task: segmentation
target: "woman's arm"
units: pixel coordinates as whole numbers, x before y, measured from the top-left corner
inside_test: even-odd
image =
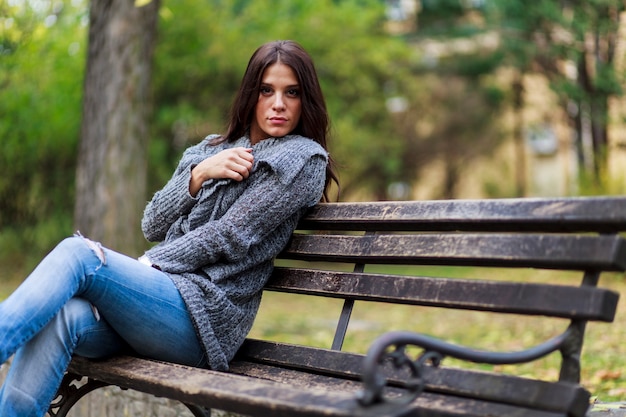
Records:
[[[150,241],[163,241],[170,226],[180,217],[189,213],[198,200],[197,195],[205,182],[214,179],[231,179],[240,181],[248,177],[253,163],[253,157],[250,149],[241,147],[226,149],[207,157],[197,151],[201,148],[196,145],[185,152],[173,176],[163,188],[155,194],[144,210],[142,221],[142,230],[146,238]],[[208,146],[203,142],[199,146]]]
[[[253,165],[254,159],[251,148],[238,147],[224,150],[212,156],[207,158],[194,167],[191,172],[191,179],[189,185],[189,189],[190,195],[195,197],[205,181],[212,179],[231,179],[237,181],[241,181],[248,178]]]
[[[162,241],[170,227],[180,216],[190,212],[197,201],[189,192],[189,186],[191,179],[191,171],[193,167],[193,162],[191,158],[186,158],[184,155],[173,175],[163,188],[154,194],[151,200],[145,207],[141,225],[144,236],[149,241]]]
[[[232,262],[246,256],[250,247],[260,242],[283,222],[303,208],[310,207],[319,201],[323,192],[327,159],[320,155],[314,155],[303,167],[290,183],[282,182],[280,177],[270,166],[264,166],[255,173],[255,179],[241,196],[219,220],[208,222],[172,242],[154,247],[146,253],[152,263],[159,265],[167,272],[178,273],[197,270],[205,265],[216,262],[222,258]]]

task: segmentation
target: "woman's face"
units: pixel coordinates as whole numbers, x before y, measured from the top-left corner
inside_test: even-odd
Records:
[[[258,100],[255,108],[255,112],[250,131],[250,139],[253,144],[270,137],[282,137],[293,131],[298,125],[301,114],[301,87],[292,68],[287,65],[278,62],[266,68],[262,78]]]

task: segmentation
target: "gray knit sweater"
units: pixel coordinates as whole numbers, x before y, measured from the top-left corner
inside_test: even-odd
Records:
[[[212,369],[225,370],[251,328],[261,300],[261,291],[272,271],[274,257],[284,248],[303,213],[320,200],[324,188],[327,153],[321,146],[312,140],[299,136],[292,135],[281,138],[270,138],[251,146],[249,139],[244,137],[235,142],[211,146],[208,142],[213,136],[186,150],[172,178],[153,198],[146,207],[142,222],[142,229],[146,239],[161,242],[146,252],[147,257],[171,277],[185,301]],[[240,146],[253,148],[254,163],[250,176],[242,182],[223,180],[207,180],[195,198],[189,194],[189,185],[192,168],[204,159],[226,148]]]

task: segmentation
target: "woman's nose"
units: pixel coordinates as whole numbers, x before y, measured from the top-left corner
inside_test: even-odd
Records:
[[[284,107],[284,103],[283,98],[281,94],[276,94],[275,97],[273,105],[274,110],[275,109],[283,109]]]

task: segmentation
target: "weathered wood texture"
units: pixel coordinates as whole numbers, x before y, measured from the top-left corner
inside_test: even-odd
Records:
[[[581,197],[577,198],[498,199],[488,200],[456,200],[320,204],[302,222],[302,229],[352,230],[455,231],[484,231],[491,232],[506,231],[537,232],[582,231],[614,233],[619,230],[623,230],[626,219],[626,199],[619,197],[600,197],[590,198]]]
[[[453,393],[458,396],[473,398],[477,400],[490,401],[513,404],[533,408],[550,408],[556,398],[560,398],[562,408],[579,407],[587,398],[582,387],[573,388],[569,383],[556,384],[543,381],[526,380],[517,377],[449,368],[434,369],[427,367],[427,391],[445,394]],[[324,375],[338,377],[344,380],[358,381],[361,375],[363,359],[362,355],[336,351],[254,340],[248,340],[241,349],[238,359],[233,363],[232,372],[244,374],[269,375],[275,372],[266,369],[279,368],[286,372]],[[406,376],[388,366],[388,373],[396,386],[400,386]],[[302,377],[288,376],[285,381],[299,381]]]
[[[285,258],[311,261],[328,261],[358,263],[425,265],[448,265],[471,266],[532,267],[558,269],[574,269],[623,270],[626,266],[626,244],[619,236],[582,236],[530,234],[521,235],[505,234],[454,234],[431,234],[409,235],[383,234],[359,236],[337,235],[294,235],[289,246],[283,255]]]
[[[300,268],[286,268],[280,267],[275,269],[273,276],[266,287],[268,290],[338,298],[385,302],[401,304],[430,306],[531,315],[541,315],[585,320],[612,321],[615,313],[619,295],[612,291],[595,287],[574,287],[559,285],[490,281],[420,277],[363,273],[337,272]]]
[[[557,199],[462,200],[452,201],[318,204],[304,220],[281,255],[282,260],[267,285],[266,290],[345,299],[345,307],[338,321],[337,338],[339,346],[354,300],[560,318],[570,325],[560,347],[563,357],[561,380],[548,382],[493,373],[428,366],[424,369],[424,390],[409,406],[383,402],[366,408],[356,400],[363,388],[362,377],[364,356],[353,353],[258,340],[246,340],[227,374],[128,357],[97,361],[75,358],[71,366],[72,372],[112,384],[207,407],[221,409],[254,416],[473,416],[584,417],[590,394],[579,384],[580,358],[586,321],[612,322],[620,295],[597,286],[601,272],[626,270],[626,243],[620,233],[626,231],[626,198],[569,198]],[[423,265],[449,265],[504,268],[499,279],[465,279],[366,272],[366,264]],[[529,283],[508,281],[507,268],[540,268],[580,272],[580,280],[567,285],[544,282]],[[387,376],[389,396],[400,395],[405,389],[408,374],[393,370],[386,361],[382,366]],[[353,272],[346,272],[346,265],[353,264]]]

